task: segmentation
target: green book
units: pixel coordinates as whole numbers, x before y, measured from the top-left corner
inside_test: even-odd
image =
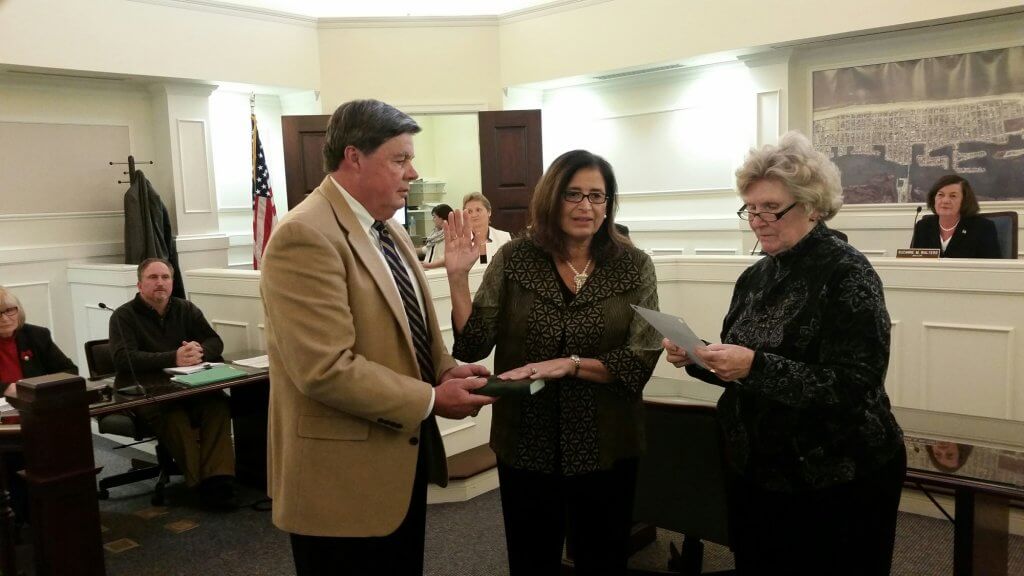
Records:
[[[489,376],[485,385],[472,391],[471,393],[496,397],[522,395],[534,395],[545,387],[545,381],[542,379],[533,380],[529,379],[513,380],[503,380],[495,376]]]
[[[205,370],[201,370],[190,374],[173,376],[170,381],[183,384],[190,386],[197,386],[224,381],[246,376],[246,372],[237,369],[226,365],[218,365]]]

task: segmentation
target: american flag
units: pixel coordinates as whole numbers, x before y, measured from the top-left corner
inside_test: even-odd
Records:
[[[254,241],[253,248],[253,268],[258,270],[272,230],[277,221],[276,213],[266,160],[258,132],[255,114],[251,116],[252,128],[252,143],[253,171],[252,175],[253,227]]]

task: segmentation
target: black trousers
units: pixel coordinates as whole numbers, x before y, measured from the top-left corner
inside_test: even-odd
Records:
[[[869,477],[822,489],[796,493],[783,493],[763,490],[734,475],[730,480],[730,535],[738,573],[742,576],[760,574],[783,575],[878,576],[890,574],[899,502],[906,468],[906,452],[902,447],[898,454]]]
[[[291,534],[291,542],[296,570],[296,576],[374,576],[383,575],[408,576],[422,576],[423,568],[428,467],[421,441],[411,502],[406,517],[396,531],[384,537],[322,537]]]
[[[574,476],[538,473],[510,467],[499,462],[498,469],[510,572],[511,576],[542,576],[559,574],[564,541],[567,534],[574,557],[577,575],[595,574],[612,575],[625,574],[637,473],[637,459],[618,461],[612,469]]]

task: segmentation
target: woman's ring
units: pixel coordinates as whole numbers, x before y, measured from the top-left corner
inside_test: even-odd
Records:
[[[531,367],[530,370],[530,374],[533,375],[537,373],[537,369]]]

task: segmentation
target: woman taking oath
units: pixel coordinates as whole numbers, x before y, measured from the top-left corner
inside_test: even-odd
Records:
[[[616,182],[611,166],[601,157],[578,149],[556,158],[538,185],[531,200],[529,234],[505,245],[489,263],[474,301],[470,299],[468,272],[479,259],[483,237],[470,223],[472,216],[456,210],[446,228],[446,263],[453,307],[454,357],[467,362],[483,359],[495,348],[494,372],[508,379],[545,379],[548,386],[533,396],[505,396],[494,404],[490,443],[496,453],[511,575],[558,575],[567,526],[578,574],[621,574],[625,571],[638,457],[643,445],[642,392],[660,353],[658,335],[630,309],[630,304],[657,309],[656,280],[652,260],[615,230]]]
[[[743,205],[737,214],[749,223],[767,255],[744,271],[737,280],[719,343],[694,351],[710,371],[695,366],[685,352],[666,340],[667,360],[695,377],[724,388],[717,407],[729,466],[729,527],[738,574],[837,575],[875,576],[889,574],[895,536],[897,511],[906,467],[906,451],[883,385],[889,360],[890,324],[880,280],[867,259],[853,247],[833,236],[823,222],[834,216],[842,205],[839,170],[802,135],[790,132],[774,145],[751,151],[735,175]]]
[[[939,248],[942,257],[955,258],[1001,258],[995,225],[992,221],[978,215],[979,205],[970,183],[960,175],[952,174],[941,177],[930,189],[927,200],[927,206],[935,215],[925,216],[915,225],[911,248]]]

